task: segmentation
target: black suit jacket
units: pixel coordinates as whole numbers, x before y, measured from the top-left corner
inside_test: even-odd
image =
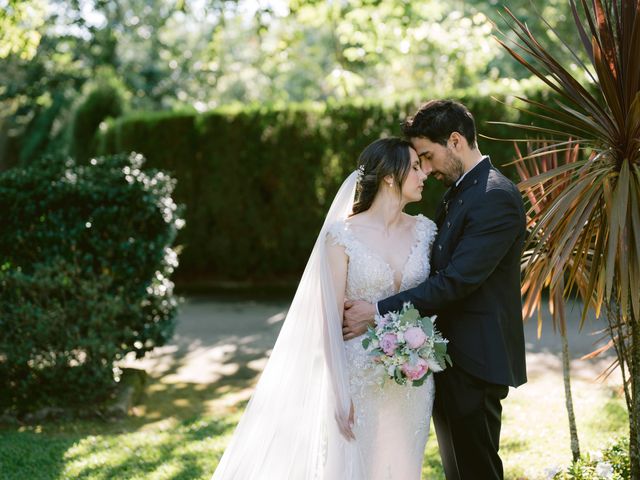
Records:
[[[436,216],[438,232],[432,248],[430,277],[418,286],[377,303],[380,314],[401,309],[404,302],[411,302],[424,315],[438,314],[437,327],[449,341],[448,350],[454,364],[471,374],[488,382],[516,387],[526,382],[525,352],[522,315],[520,261],[526,233],[525,213],[521,196],[515,185],[491,165],[490,158],[486,157],[463,178],[458,187],[452,187],[446,194]]]

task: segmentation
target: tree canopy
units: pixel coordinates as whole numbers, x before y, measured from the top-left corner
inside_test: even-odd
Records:
[[[116,2],[101,0],[0,0],[0,59],[3,67],[0,71],[0,164],[3,153],[3,138],[20,135],[27,139],[20,144],[20,159],[26,160],[65,143],[66,128],[75,105],[94,87],[96,78],[115,80],[120,85],[129,110],[194,109],[200,111],[235,104],[269,104],[350,99],[394,99],[400,96],[421,97],[452,95],[457,89],[476,89],[481,96],[499,90],[514,90],[531,75],[507,57],[493,37],[502,22],[497,1],[461,0],[451,2],[391,0],[352,0],[348,2],[284,0],[277,2],[202,0],[123,0]],[[530,26],[540,39],[550,38],[552,29],[566,29],[571,12],[563,0],[549,0],[542,8],[549,25],[535,23]],[[529,0],[512,0],[508,6],[525,22],[534,9]]]

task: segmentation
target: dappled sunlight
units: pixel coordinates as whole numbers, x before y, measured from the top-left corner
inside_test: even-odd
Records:
[[[149,391],[145,416],[147,420],[163,415],[184,416],[190,411],[219,418],[238,417],[250,396],[286,314],[286,306],[263,306],[263,312],[253,304],[237,304],[233,307],[213,302],[208,309],[201,303],[191,303],[183,312],[176,342],[179,347],[170,367]],[[502,449],[507,478],[545,478],[539,460],[545,457],[545,465],[568,464],[570,460],[569,436],[565,409],[560,350],[554,345],[559,341],[548,323],[544,325],[542,338],[538,340],[536,325],[532,322],[526,326],[527,354],[529,382],[518,389],[512,389],[504,405]],[[597,378],[612,361],[611,352],[601,358],[581,361],[579,357],[591,351],[593,340],[587,333],[601,329],[601,324],[591,318],[579,335],[575,326],[570,330],[571,364],[575,405],[579,431],[585,448],[602,448],[602,435],[608,432],[614,436],[624,431],[624,404],[616,389],[620,384],[619,371],[602,381]],[[433,431],[427,446],[423,471],[425,478],[442,478],[436,437]],[[188,336],[192,314],[210,321],[208,333],[199,330],[197,338]],[[218,448],[223,449],[230,436],[218,437]],[[549,444],[554,453],[546,459],[549,454]],[[612,415],[601,415],[610,410]],[[190,379],[184,383],[178,379]]]
[[[46,426],[47,436],[35,441],[43,446],[41,455],[56,457],[63,478],[109,479],[114,478],[162,478],[181,479],[208,478],[212,473],[251,394],[253,386],[264,366],[286,313],[287,305],[259,306],[251,302],[236,304],[214,304],[191,301],[182,307],[176,334],[171,344],[157,349],[142,360],[126,359],[121,365],[146,369],[151,376],[142,401],[132,409],[129,417],[119,422],[107,423],[82,421]],[[31,450],[35,436],[40,437],[41,427],[26,427],[24,433],[19,433],[19,451]],[[68,439],[51,441],[61,433]],[[41,463],[34,458],[33,465]]]
[[[545,469],[560,465],[570,465],[571,458],[568,421],[565,406],[564,389],[561,372],[558,368],[547,370],[546,375],[537,375],[526,384],[516,389],[512,389],[503,405],[503,426],[501,444],[501,449],[508,478],[516,478],[518,472],[531,479],[545,478]],[[610,438],[614,438],[625,433],[626,411],[624,407],[624,401],[614,386],[595,381],[596,375],[593,371],[591,379],[572,377],[572,391],[578,432],[582,451],[598,450],[604,447]],[[603,411],[608,408],[614,413],[612,417],[603,418]],[[620,411],[624,412],[623,416],[618,415]],[[594,419],[603,419],[595,423]],[[542,466],[540,459],[544,459]],[[610,403],[614,406],[607,407]]]
[[[142,477],[139,478],[204,478],[214,467],[210,464],[220,453],[221,446],[216,447],[216,438],[226,435],[232,431],[233,423],[217,421],[194,420],[186,420],[167,428],[159,429],[154,432],[137,432],[116,436],[87,437],[74,444],[65,454],[66,466],[64,474],[72,478],[97,478],[102,479]]]
[[[136,417],[136,423],[147,428],[156,428],[163,418],[184,418],[197,415],[223,415],[236,412],[250,398],[253,387],[265,365],[286,314],[288,304],[257,304],[253,302],[209,302],[204,299],[190,299],[181,307],[177,330],[171,345],[156,349],[141,360],[127,358],[120,366],[146,369],[154,381],[147,388],[147,394],[141,405],[135,407],[131,413]]]
[[[148,368],[150,378],[141,402],[132,409],[128,418],[115,422],[83,421],[50,423],[40,426],[17,427],[14,431],[8,431],[11,455],[28,455],[29,464],[38,465],[45,457],[57,477],[38,477],[37,473],[30,478],[79,478],[104,479],[121,478],[206,479],[212,474],[250,397],[275,341],[288,307],[286,303],[272,304],[208,302],[203,300],[189,300],[181,309],[177,333],[171,344],[155,350],[146,359],[124,362],[131,366]],[[504,403],[501,453],[505,466],[505,478],[545,479],[545,468],[569,463],[571,456],[559,351],[549,347],[551,330],[544,330],[543,340],[536,340],[535,329],[527,329],[527,341],[540,342],[527,350],[529,383],[512,390]],[[609,438],[626,433],[626,410],[619,389],[620,381],[618,371],[603,382],[596,378],[609,365],[612,356],[590,360],[575,358],[571,361],[573,393],[581,445],[584,451],[601,449]],[[433,426],[425,453],[422,477],[434,480],[444,479]],[[570,344],[579,346],[573,357],[579,357],[590,344],[584,343],[574,331],[570,336]],[[0,444],[0,461],[6,454],[6,445]]]
[[[184,382],[208,384],[225,383],[225,379],[237,376],[244,378],[248,375],[254,377],[263,369],[280,327],[286,315],[286,305],[258,306],[253,302],[240,302],[231,304],[219,303],[212,304],[196,299],[186,303],[181,309],[176,333],[170,345],[156,349],[144,358],[137,360],[132,357],[128,357],[120,363],[121,367],[143,368],[154,377],[163,379],[167,383]]]

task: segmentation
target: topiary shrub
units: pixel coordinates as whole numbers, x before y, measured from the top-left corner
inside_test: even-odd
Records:
[[[115,79],[103,74],[100,78],[89,86],[86,93],[80,101],[74,111],[70,131],[70,152],[80,163],[84,163],[96,153],[96,135],[101,123],[108,118],[116,118],[123,114],[125,109],[125,88]]]
[[[142,155],[120,155],[93,160],[89,165],[79,166],[75,162],[49,158],[23,169],[12,169],[0,174],[0,217],[3,227],[0,233],[0,403],[0,409],[20,414],[45,406],[73,407],[108,399],[115,385],[113,363],[132,351],[139,357],[170,339],[174,328],[177,303],[169,277],[177,265],[177,256],[171,246],[182,223],[180,211],[171,197],[175,182],[161,171],[142,171]]]

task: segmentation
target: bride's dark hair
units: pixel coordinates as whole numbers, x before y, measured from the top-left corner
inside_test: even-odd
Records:
[[[352,215],[366,211],[370,208],[377,193],[386,176],[392,176],[396,190],[400,191],[410,169],[410,149],[412,145],[407,141],[397,137],[390,137],[374,141],[365,148],[358,159],[358,167],[361,172],[361,177],[357,185],[355,201],[353,206]]]

